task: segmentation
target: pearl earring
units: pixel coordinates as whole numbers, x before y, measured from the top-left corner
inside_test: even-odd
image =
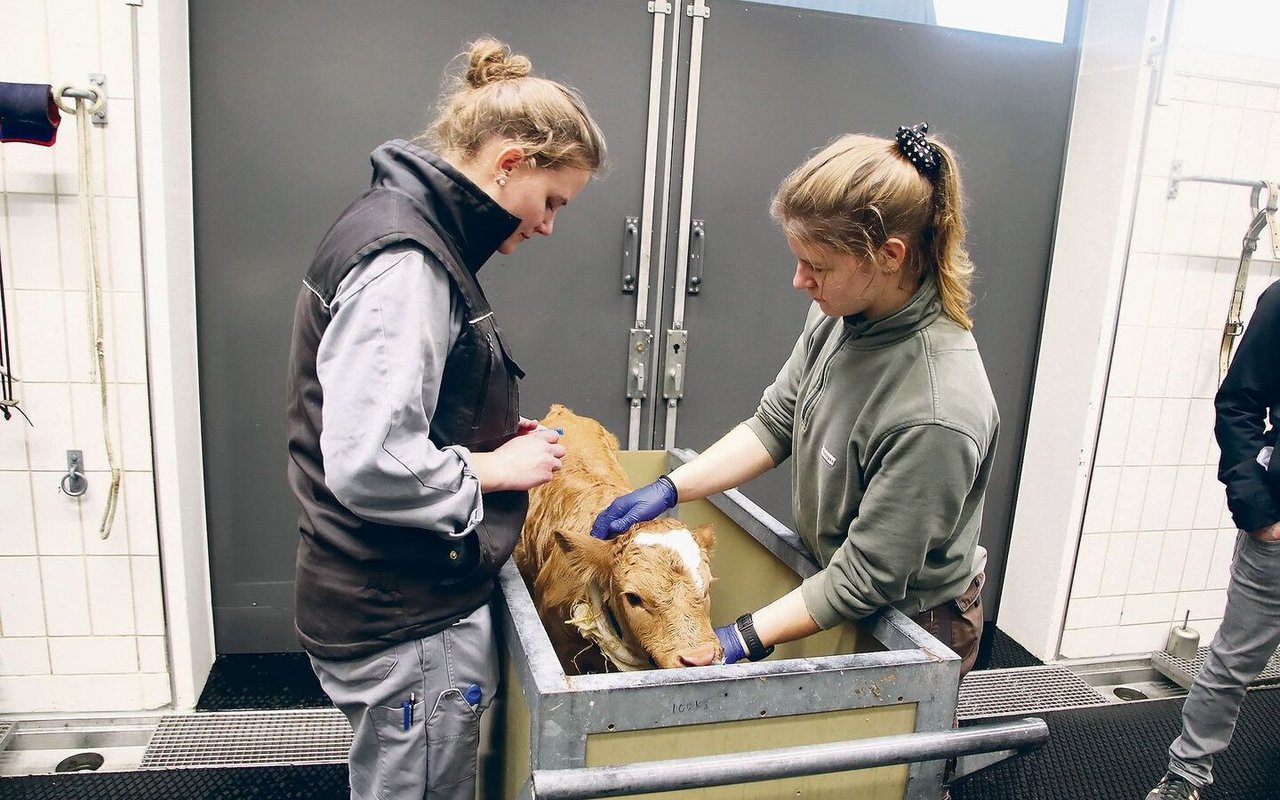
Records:
[[[495,182],[500,186],[507,186],[507,175],[500,174],[495,177]]]

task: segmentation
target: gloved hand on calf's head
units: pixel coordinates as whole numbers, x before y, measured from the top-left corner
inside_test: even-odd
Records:
[[[608,540],[618,535],[637,523],[651,520],[674,507],[679,502],[676,489],[670,478],[664,475],[653,482],[618,498],[599,514],[593,524],[591,534],[594,538]]]

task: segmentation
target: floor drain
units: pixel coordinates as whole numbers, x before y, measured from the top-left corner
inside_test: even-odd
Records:
[[[85,752],[70,756],[62,760],[55,768],[55,773],[60,773],[97,770],[104,762],[104,756],[94,752]]]
[[[1115,696],[1125,701],[1142,700],[1148,699],[1147,695],[1141,691],[1130,687],[1121,686],[1113,689]]]

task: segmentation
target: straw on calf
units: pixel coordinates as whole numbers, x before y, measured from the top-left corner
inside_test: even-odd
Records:
[[[595,516],[618,496],[633,489],[617,457],[619,446],[616,438],[595,421],[556,404],[541,424],[562,429],[567,453],[554,479],[530,492],[530,509],[514,557],[567,674],[714,664],[723,654],[710,622],[710,572],[708,561],[714,538],[710,525],[691,530],[676,520],[662,519],[639,523],[608,542],[592,538],[589,532]]]

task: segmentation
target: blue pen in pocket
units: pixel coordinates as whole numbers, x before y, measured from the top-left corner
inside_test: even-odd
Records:
[[[482,697],[482,691],[480,685],[472,683],[463,692],[463,696],[467,703],[474,708],[478,705]]]
[[[415,694],[411,693],[410,700],[402,702],[403,718],[403,727],[406,732],[410,729],[412,721],[412,707],[415,700]]]

